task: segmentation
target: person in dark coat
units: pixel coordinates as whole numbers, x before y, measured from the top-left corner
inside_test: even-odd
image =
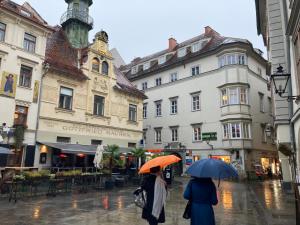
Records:
[[[165,223],[165,214],[164,207],[166,196],[166,184],[162,178],[162,174],[161,169],[160,167],[154,167],[150,169],[151,174],[146,177],[145,178],[142,183],[141,188],[145,190],[147,195],[146,204],[146,205],[143,210],[142,214],[142,218],[148,221],[149,225],[156,225],[159,223]],[[162,209],[158,209],[159,206]]]
[[[214,211],[212,205],[216,205],[218,202],[215,184],[213,182],[211,178],[192,178],[186,188],[184,194],[184,198],[192,201],[191,218],[191,225],[215,225],[215,220]]]

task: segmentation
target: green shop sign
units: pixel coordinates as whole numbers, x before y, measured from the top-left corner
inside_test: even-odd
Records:
[[[205,141],[213,141],[217,140],[217,132],[209,132],[207,133],[202,133],[202,140]]]

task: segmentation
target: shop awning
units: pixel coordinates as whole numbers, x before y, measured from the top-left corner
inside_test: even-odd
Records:
[[[40,143],[41,145],[45,145],[49,147],[61,150],[62,153],[71,154],[79,154],[94,155],[96,152],[97,146],[95,145],[83,145],[77,144],[59,143],[51,143],[45,142],[47,143]],[[131,151],[133,149],[121,147],[119,149],[120,154],[121,153],[127,153]],[[105,151],[107,147],[105,145],[104,147]]]
[[[164,150],[160,149],[148,149],[145,151],[152,153],[160,153]]]
[[[10,149],[3,147],[0,146],[0,154],[14,154]]]

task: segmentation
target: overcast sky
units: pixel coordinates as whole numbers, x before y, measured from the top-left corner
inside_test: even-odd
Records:
[[[91,7],[90,14],[94,19],[95,23],[90,35],[90,41],[96,32],[102,29],[108,32],[110,40],[110,48],[116,47],[126,62],[130,62],[133,58],[148,55],[167,48],[168,38],[172,36],[179,42],[181,42],[198,35],[204,32],[204,27],[209,25],[223,36],[227,36],[247,39],[253,43],[254,47],[259,48],[265,52],[262,38],[257,36],[256,25],[255,0],[94,0],[94,4]],[[43,17],[49,24],[54,25],[59,24],[60,18],[64,11],[66,11],[67,5],[64,0],[27,0]],[[22,4],[25,0],[13,0]]]

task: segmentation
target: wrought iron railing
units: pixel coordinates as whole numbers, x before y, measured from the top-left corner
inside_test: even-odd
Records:
[[[67,20],[72,19],[76,19],[82,22],[87,24],[92,27],[93,27],[94,22],[92,17],[90,17],[88,12],[83,10],[78,10],[72,9],[67,11],[62,15],[61,20],[61,24],[65,23]]]

